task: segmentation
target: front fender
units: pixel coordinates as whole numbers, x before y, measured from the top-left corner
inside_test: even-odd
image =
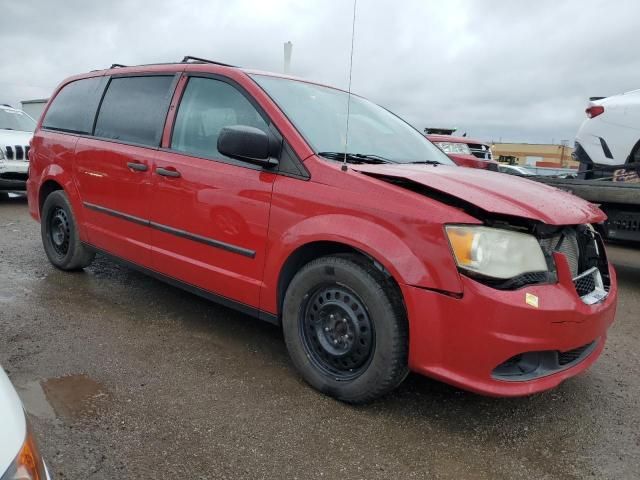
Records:
[[[349,246],[365,253],[381,264],[393,277],[399,283],[459,293],[462,292],[462,284],[447,245],[433,243],[425,249],[425,244],[419,253],[396,232],[370,219],[341,214],[327,214],[307,218],[291,226],[279,235],[269,235],[269,253],[266,259],[264,281],[266,290],[274,293],[268,298],[264,298],[263,309],[276,312],[277,308],[277,286],[280,273],[288,257],[302,246],[315,242],[334,242]],[[424,257],[424,250],[430,251],[429,259]],[[422,237],[421,242],[429,242]]]

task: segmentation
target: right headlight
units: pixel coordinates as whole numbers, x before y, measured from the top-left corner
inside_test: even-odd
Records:
[[[525,233],[490,227],[470,225],[447,225],[445,229],[458,267],[467,271],[498,279],[510,279],[526,273],[535,272],[547,272],[548,268],[544,254],[538,240],[533,236]]]
[[[469,155],[471,152],[467,144],[463,143],[453,142],[435,142],[436,145],[444,152],[448,154],[465,154]]]

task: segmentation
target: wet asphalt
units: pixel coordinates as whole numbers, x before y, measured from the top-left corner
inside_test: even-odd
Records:
[[[40,243],[39,226],[28,216],[26,199],[0,197],[0,362],[21,393],[52,474],[59,479],[146,479],[169,478],[210,479],[401,479],[408,478],[459,479],[631,479],[640,477],[640,250],[611,245],[609,253],[616,265],[621,289],[618,313],[602,358],[585,373],[548,392],[521,399],[488,399],[412,374],[396,392],[364,408],[348,406],[323,396],[304,384],[290,365],[280,330],[157,281],[100,257],[83,273],[63,273],[49,265]]]

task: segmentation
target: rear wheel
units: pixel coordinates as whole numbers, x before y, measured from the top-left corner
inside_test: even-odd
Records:
[[[292,361],[307,382],[320,391],[343,401],[351,403],[366,403],[394,389],[408,374],[407,363],[408,337],[406,316],[398,288],[381,272],[369,263],[356,256],[328,256],[312,261],[301,269],[292,280],[285,296],[282,321],[285,339]]]
[[[63,191],[57,190],[48,195],[44,203],[41,214],[41,233],[44,249],[50,262],[56,267],[62,270],[77,270],[86,267],[93,261],[95,253],[84,246],[80,240],[76,222],[69,200]]]

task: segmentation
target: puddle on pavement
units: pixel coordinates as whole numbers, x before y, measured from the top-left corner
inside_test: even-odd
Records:
[[[42,382],[42,389],[45,395],[45,399],[57,416],[72,419],[91,417],[95,415],[98,402],[107,395],[106,391],[103,386],[89,377],[83,374],[78,374],[55,378],[48,379]]]

